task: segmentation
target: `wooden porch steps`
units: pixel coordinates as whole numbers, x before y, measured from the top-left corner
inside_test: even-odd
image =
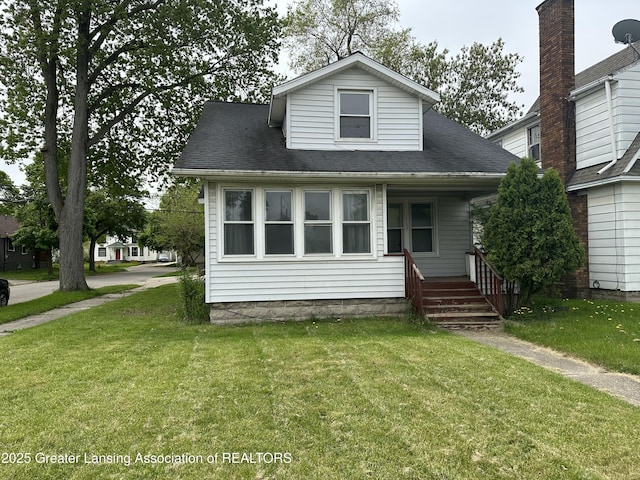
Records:
[[[450,329],[475,328],[473,329],[496,328],[501,327],[501,319],[499,315],[487,301],[473,282],[463,279],[426,279],[422,284],[423,305],[428,319],[439,326]]]

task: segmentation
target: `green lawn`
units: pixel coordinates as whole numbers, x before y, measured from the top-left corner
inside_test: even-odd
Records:
[[[536,298],[531,309],[524,309],[514,316],[515,322],[508,323],[505,327],[506,331],[523,339],[580,357],[590,362],[601,365],[610,370],[640,375],[640,304],[606,301],[582,300],[568,300]]]
[[[14,304],[11,303],[4,307],[0,308],[0,324],[2,324],[23,318],[28,316],[35,315],[76,302],[104,295],[121,293],[139,286],[136,284],[126,284],[124,285],[116,285],[81,291],[65,292],[57,291],[45,296],[35,299]]]
[[[403,319],[379,319],[305,322],[226,327],[180,324],[175,317],[176,285],[151,290],[0,339],[0,442],[4,463],[0,462],[0,478],[97,479],[117,478],[228,479],[514,479],[640,479],[640,409],[534,365],[454,335],[436,331]],[[77,458],[78,464],[52,462]],[[188,453],[195,463],[180,463]],[[102,461],[98,464],[85,464],[85,459]]]

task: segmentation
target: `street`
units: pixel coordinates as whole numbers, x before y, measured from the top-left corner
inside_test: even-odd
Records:
[[[111,285],[126,284],[141,284],[157,282],[163,283],[160,279],[154,280],[154,277],[175,271],[175,265],[159,264],[145,264],[133,267],[129,267],[126,272],[115,273],[92,276],[87,277],[87,282],[90,288],[98,288]],[[10,281],[11,291],[9,305],[27,301],[47,295],[59,289],[59,282],[57,281],[39,282],[32,282]]]

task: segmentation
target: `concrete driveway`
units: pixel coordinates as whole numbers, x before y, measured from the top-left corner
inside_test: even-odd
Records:
[[[159,280],[154,280],[154,277],[175,271],[176,268],[174,264],[164,264],[145,264],[133,267],[129,267],[126,272],[106,274],[87,277],[87,282],[90,288],[98,288],[106,286],[124,284],[135,284],[152,286],[153,283],[163,283]],[[10,281],[11,288],[10,305],[45,296],[59,289],[59,281],[38,282],[22,281]]]

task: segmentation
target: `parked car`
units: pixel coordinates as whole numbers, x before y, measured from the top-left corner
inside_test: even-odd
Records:
[[[163,253],[160,253],[158,257],[158,262],[169,262],[170,260],[169,256],[167,254]]]
[[[0,306],[6,306],[8,303],[10,295],[10,289],[8,281],[5,279],[0,279]]]

